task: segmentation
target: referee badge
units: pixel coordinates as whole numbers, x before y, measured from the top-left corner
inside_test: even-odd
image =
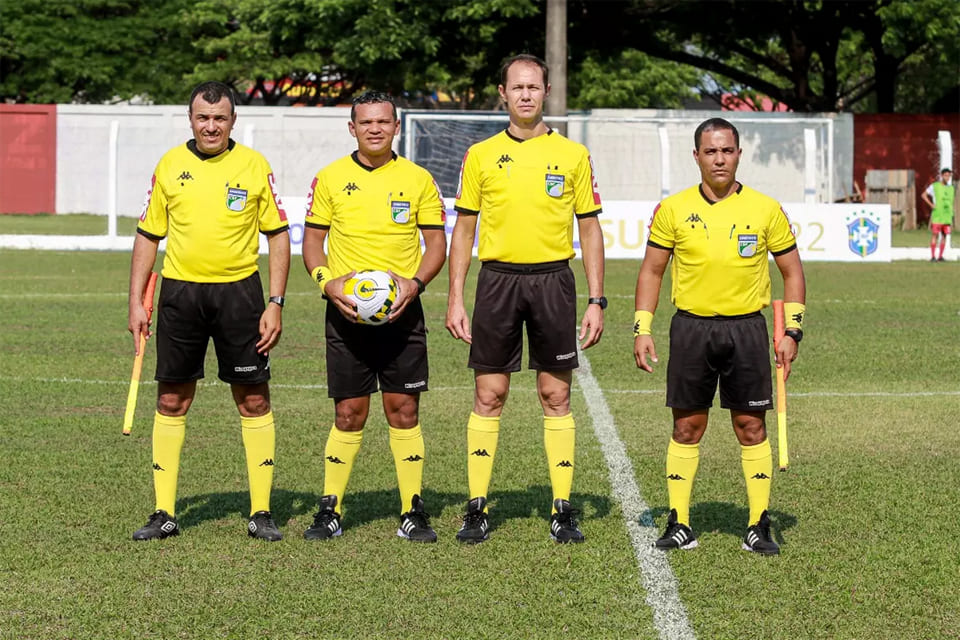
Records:
[[[409,201],[391,201],[391,212],[392,218],[395,223],[401,224],[409,222],[410,218],[411,204]]]
[[[563,194],[565,183],[565,175],[551,174],[547,173],[545,177],[545,189],[547,194],[552,197],[558,198],[562,196]]]
[[[741,257],[748,258],[755,256],[757,252],[758,240],[758,234],[738,234],[738,252]]]
[[[237,188],[228,188],[227,192],[226,203],[228,209],[237,212],[243,211],[246,204],[248,190]]]

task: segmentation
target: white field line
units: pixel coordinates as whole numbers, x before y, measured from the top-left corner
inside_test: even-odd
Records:
[[[639,490],[631,464],[602,391],[593,375],[589,361],[580,350],[580,367],[574,374],[585,397],[596,435],[600,443],[608,468],[615,499],[620,503],[626,526],[640,570],[641,583],[647,593],[646,601],[652,610],[654,623],[662,640],[693,640],[695,636],[689,622],[684,605],[680,599],[676,580],[665,553],[652,547],[657,535],[647,506]]]
[[[841,392],[788,392],[788,397],[884,397],[895,398],[953,396],[960,396],[960,390],[941,390],[939,391],[893,392],[875,391]],[[129,379],[119,379],[113,380],[63,377],[28,377],[0,376],[0,382],[26,382],[101,385],[129,385]],[[603,389],[604,394],[665,395],[665,389]],[[300,390],[327,389],[326,384],[285,384],[270,381],[271,388]],[[474,386],[431,386],[429,390],[438,392],[451,391],[474,391]],[[215,378],[201,380],[200,384],[206,386],[227,386]],[[517,385],[510,388],[515,392],[534,392],[536,388]],[[139,384],[143,386],[156,384],[154,380],[145,379]],[[586,393],[583,383],[578,376],[576,381],[582,391]]]

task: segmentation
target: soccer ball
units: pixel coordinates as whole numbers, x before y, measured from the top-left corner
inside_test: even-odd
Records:
[[[353,277],[345,280],[343,293],[356,304],[358,315],[358,322],[362,324],[379,325],[387,322],[387,316],[397,296],[398,291],[396,282],[385,271],[367,270],[357,272]]]

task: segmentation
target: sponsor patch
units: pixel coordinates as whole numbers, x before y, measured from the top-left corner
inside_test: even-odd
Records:
[[[411,203],[408,201],[391,201],[391,215],[394,222],[400,224],[407,223],[410,219]]]
[[[247,190],[238,188],[228,188],[227,192],[226,203],[228,209],[232,211],[239,212],[245,208],[248,193]]]
[[[758,246],[758,234],[738,234],[738,253],[741,257],[748,258],[756,255]]]
[[[548,174],[545,175],[545,189],[547,194],[552,197],[558,198],[562,196],[563,194],[565,183],[565,176],[557,174]]]

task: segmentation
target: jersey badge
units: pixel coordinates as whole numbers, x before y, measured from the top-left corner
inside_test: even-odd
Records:
[[[547,194],[552,197],[557,198],[562,197],[565,184],[565,175],[553,174],[548,173],[545,177],[545,189]]]
[[[758,246],[758,234],[738,234],[738,254],[744,258],[749,258],[756,255]]]
[[[410,221],[411,203],[408,201],[391,201],[391,212],[392,218],[395,223],[402,224]]]
[[[226,201],[227,208],[232,211],[239,212],[245,208],[248,192],[244,189],[228,187]]]

